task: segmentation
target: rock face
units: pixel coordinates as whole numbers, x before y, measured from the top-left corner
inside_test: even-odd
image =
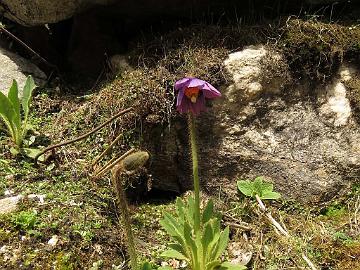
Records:
[[[128,16],[130,13],[132,18],[146,17],[149,15],[156,16],[160,14],[165,15],[192,17],[195,14],[208,9],[210,7],[214,7],[214,11],[227,7],[233,9],[235,5],[241,5],[246,11],[248,8],[248,3],[235,0],[222,1],[210,0],[172,0],[174,1],[148,0],[128,1],[124,0],[120,1],[114,0],[60,0],[55,2],[48,0],[35,0],[31,1],[21,0],[3,0],[0,4],[0,12],[10,19],[19,23],[25,26],[30,26],[41,25],[50,23],[54,23],[68,19],[94,6],[112,6],[108,9],[114,11],[119,15]],[[348,2],[345,0],[304,0],[294,4],[287,3],[283,6],[291,5],[301,9],[303,3],[310,5],[328,5],[337,3]],[[250,7],[257,7],[260,11],[263,6],[271,6],[274,1],[262,0],[257,0],[250,4]],[[275,6],[280,4],[275,1],[275,2]]]
[[[116,7],[109,7],[109,10],[116,11],[119,15],[124,14],[122,15],[132,14],[135,18],[140,14],[143,16],[149,13],[153,14],[157,12],[161,12],[167,14],[172,12],[174,14],[180,10],[191,7],[198,4],[200,2],[212,2],[208,0],[189,0],[159,1],[127,1],[105,0],[60,0],[55,3],[49,0],[36,0],[32,1],[20,0],[3,0],[0,4],[0,11],[8,18],[25,26],[32,26],[58,22],[72,17],[94,6],[106,6],[116,4]]]
[[[0,91],[6,94],[12,83],[13,79],[17,81],[19,88],[19,92],[21,92],[25,83],[27,75],[32,75],[37,85],[40,86],[44,84],[47,77],[38,67],[22,57],[18,55],[8,51],[0,47],[0,65],[1,69],[0,78]]]
[[[242,51],[229,56],[224,64],[233,82],[222,88],[223,98],[212,103],[212,109],[197,118],[200,156],[200,171],[203,187],[211,193],[218,195],[224,192],[228,195],[236,195],[236,179],[253,179],[258,176],[263,176],[266,180],[274,183],[275,189],[285,197],[306,203],[313,203],[326,201],[345,191],[350,182],[360,178],[360,128],[347,97],[347,90],[343,82],[350,79],[356,70],[345,65],[340,70],[337,76],[326,86],[314,88],[305,82],[297,84],[290,84],[286,65],[279,54],[272,52],[263,46],[246,48]],[[184,178],[191,179],[189,169],[182,165],[191,163],[189,158],[185,153],[189,150],[178,147],[177,158],[168,159],[177,161],[184,177],[176,180],[181,187],[188,182]],[[183,129],[178,128],[177,142],[173,141],[174,146],[184,145],[186,134]],[[266,72],[273,69],[278,67],[280,72]],[[168,173],[168,185],[173,181]]]

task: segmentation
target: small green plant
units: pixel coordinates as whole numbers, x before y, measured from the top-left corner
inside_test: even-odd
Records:
[[[263,178],[261,177],[257,177],[254,181],[246,180],[241,180],[237,182],[237,185],[239,190],[243,195],[255,198],[256,195],[258,195],[260,199],[264,199],[275,200],[280,198],[282,196],[278,193],[273,191],[273,184],[265,182],[263,182]]]
[[[34,211],[22,211],[20,212],[12,215],[11,220],[15,227],[27,232],[28,234],[37,236],[41,234],[35,229],[38,227],[39,223],[38,216],[37,218],[37,213]]]
[[[179,197],[176,202],[176,216],[168,213],[164,213],[164,218],[160,223],[175,242],[169,245],[170,249],[164,252],[162,256],[186,261],[190,264],[190,269],[197,270],[209,270],[218,269],[241,270],[246,268],[241,265],[234,265],[227,262],[221,263],[220,258],[227,246],[229,239],[229,228],[227,227],[222,232],[220,228],[220,218],[213,212],[213,203],[210,199],[201,215],[199,232],[195,228],[195,221],[194,217],[196,204],[193,197],[189,197],[186,205]]]
[[[5,123],[7,130],[19,150],[22,146],[23,142],[28,130],[28,119],[31,99],[33,90],[37,87],[36,86],[32,77],[28,75],[25,85],[23,89],[23,95],[21,100],[19,99],[18,92],[18,85],[15,79],[12,84],[6,97],[1,91],[0,93],[0,115]],[[21,107],[25,118],[22,121],[21,114]]]
[[[266,217],[273,226],[287,239],[292,240],[293,238],[285,228],[278,222],[274,219],[270,211],[266,207],[261,199],[273,200],[281,198],[281,194],[273,191],[273,186],[271,183],[263,182],[263,177],[258,177],[253,181],[245,180],[241,180],[237,181],[237,185],[238,189],[243,195],[256,199],[259,209],[264,213]],[[317,268],[309,259],[303,251],[301,256],[311,270],[317,270]]]

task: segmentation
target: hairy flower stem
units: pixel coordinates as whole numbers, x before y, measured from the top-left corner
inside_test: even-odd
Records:
[[[190,113],[188,113],[188,124],[190,139],[190,144],[192,157],[193,171],[193,179],[194,191],[195,201],[194,224],[195,234],[199,234],[200,232],[200,187],[198,171],[198,163],[197,148],[195,127],[195,123],[193,115]]]
[[[131,269],[134,270],[138,270],[136,249],[135,251],[135,249],[134,238],[131,227],[130,214],[128,208],[126,197],[121,180],[121,173],[122,169],[120,168],[115,167],[115,168],[112,172],[112,181],[115,188],[118,200],[118,203],[119,207],[122,217],[124,225],[124,227],[127,239],[127,246],[130,259]]]

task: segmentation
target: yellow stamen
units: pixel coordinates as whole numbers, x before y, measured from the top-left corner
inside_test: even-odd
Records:
[[[190,87],[186,89],[185,90],[185,95],[190,99],[192,103],[196,103],[198,96],[200,91],[199,88],[195,87]]]

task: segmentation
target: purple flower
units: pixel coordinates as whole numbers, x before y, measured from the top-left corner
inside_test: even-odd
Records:
[[[182,113],[192,112],[194,115],[198,115],[202,111],[206,111],[205,103],[205,99],[212,99],[220,97],[221,93],[209,83],[200,79],[191,77],[186,77],[175,82],[175,90],[178,91],[177,102],[176,106],[178,111]]]

